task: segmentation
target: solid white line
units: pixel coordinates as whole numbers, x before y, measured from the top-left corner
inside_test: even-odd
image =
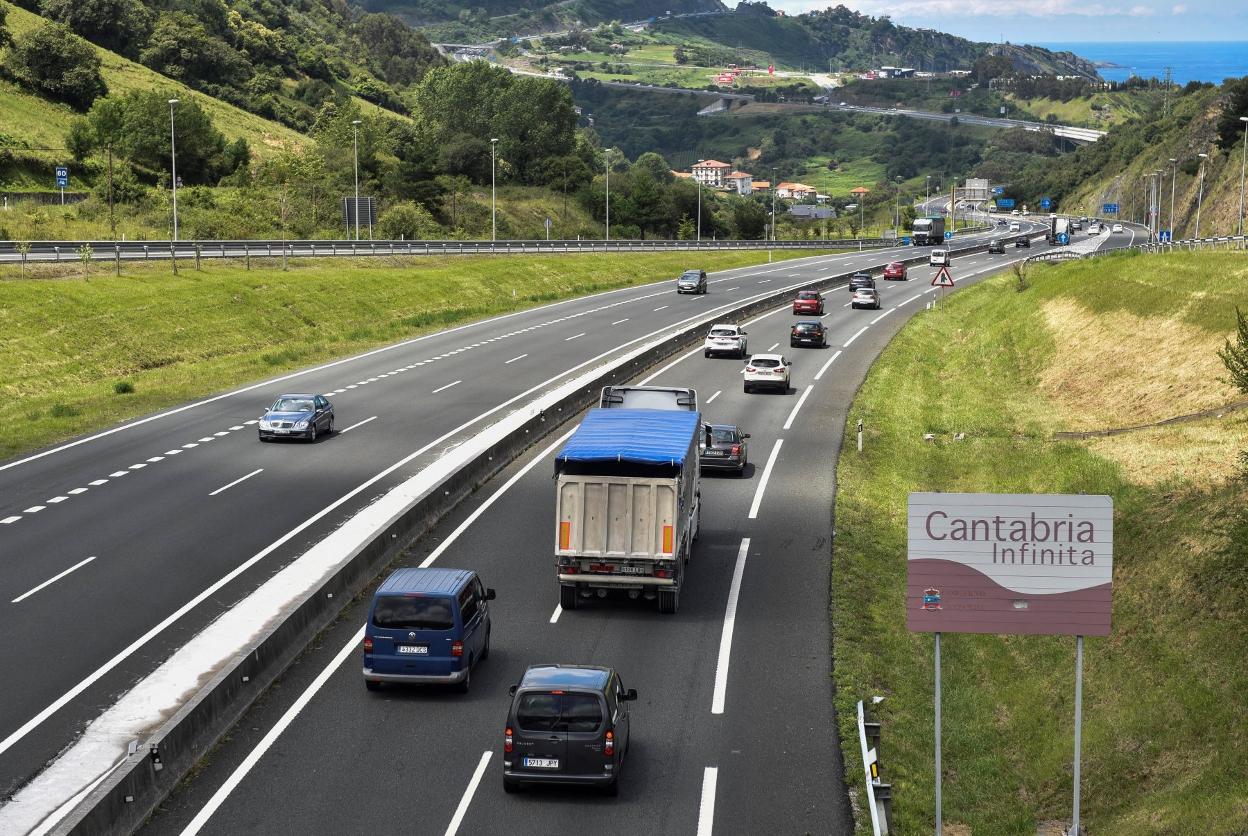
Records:
[[[625,322],[629,321],[629,318],[625,318],[611,323],[612,327],[613,326],[621,324]]]
[[[571,341],[579,338],[585,336],[586,332],[582,332],[564,339],[564,341]]]
[[[450,823],[445,832],[444,836],[456,836],[464,817],[483,776],[492,755],[492,750],[486,750],[482,755],[479,762]]]
[[[66,576],[85,565],[95,560],[96,556],[90,556],[56,575],[25,593],[12,600],[11,603],[18,603],[31,596]]]
[[[777,439],[760,479],[748,516],[749,519],[756,519],[760,505],[772,471],[782,445],[784,439]]]
[[[210,493],[209,496],[214,496],[219,494],[264,471],[262,467],[261,469],[257,469],[246,475]]]
[[[505,360],[505,364],[509,364],[517,361],[529,356],[528,353],[525,353],[506,361]]]
[[[852,301],[848,303],[846,303],[841,307],[846,308],[847,308],[851,306],[852,305]]]
[[[432,391],[433,395],[434,394],[438,393],[457,385],[463,381],[461,380],[457,380],[453,382],[448,384],[447,384]]]
[[[869,326],[865,326],[852,336],[844,343],[844,347],[846,348],[855,340],[860,336],[867,330]]]
[[[778,342],[774,344],[766,351],[770,352],[779,347],[780,343]]]
[[[706,400],[705,403],[708,404],[714,401],[722,392],[722,390],[718,390]]]
[[[885,310],[869,322],[870,325],[873,325],[877,323],[890,313],[897,309],[895,308],[891,308]]]
[[[225,800],[278,738],[311,700],[348,656],[358,652],[365,633],[362,626],[348,641],[316,678],[269,731],[202,808],[182,832],[182,836],[192,836],[199,832]]]
[[[789,430],[800,409],[813,389],[813,384],[808,385],[794,406],[791,412],[783,426],[783,430]]]
[[[479,518],[500,498],[538,464],[545,462],[575,431],[575,427],[558,438],[515,474],[476,509],[443,541],[420,563],[420,568],[427,568]]]
[[[741,542],[729,590],[721,636],[714,686],[711,713],[716,714],[724,714],[724,709],[733,635],[739,594],[751,538],[744,538]]]
[[[340,434],[348,432],[374,420],[379,416],[373,416],[338,431]]]
[[[717,782],[717,767],[705,767],[704,772],[696,836],[713,836],[714,811]]]
[[[557,604],[555,609],[553,612],[549,621],[550,624],[554,624],[557,623],[563,611],[561,605]]]
[[[920,298],[922,294],[920,293],[898,304],[897,307],[900,307],[913,301]]]
[[[0,520],[0,524],[11,524],[21,519],[21,515],[16,515],[14,516],[10,516]]]
[[[814,377],[814,380],[817,381],[821,379],[823,375],[837,358],[841,355],[842,351],[838,350],[826,361],[819,371]]]

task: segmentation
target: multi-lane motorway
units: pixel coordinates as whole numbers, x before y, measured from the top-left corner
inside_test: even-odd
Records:
[[[475,502],[498,501],[457,537],[454,518],[419,543],[412,561],[456,536],[436,558],[438,565],[475,567],[498,591],[494,652],[467,698],[395,689],[366,700],[353,653],[340,654],[363,618],[354,608],[231,736],[232,742],[152,826],[175,829],[203,809],[210,831],[267,830],[303,822],[346,832],[385,826],[385,815],[399,813],[447,826],[462,802],[465,833],[504,823],[494,797],[499,696],[529,662],[554,660],[613,663],[642,696],[622,806],[605,809],[573,794],[523,812],[564,830],[591,813],[679,832],[712,814],[758,828],[779,814],[813,832],[842,830],[846,820],[831,712],[826,609],[833,467],[845,408],[871,360],[905,318],[931,299],[928,268],[912,268],[912,282],[883,284],[882,311],[850,311],[845,290],[828,292],[832,349],[794,351],[794,388],[788,396],[743,395],[737,363],[690,356],[659,372],[656,381],[698,385],[709,419],[742,422],[753,435],[752,470],[744,480],[707,479],[704,530],[695,554],[697,566],[678,617],[662,618],[643,605],[603,605],[560,615],[550,568],[550,451],[535,453],[512,469],[535,465],[502,493],[505,474],[479,493]],[[0,465],[0,539],[9,558],[0,569],[0,629],[13,638],[0,652],[0,676],[23,685],[0,693],[0,779],[6,792],[25,782],[105,706],[203,626],[375,497],[461,440],[558,382],[676,324],[760,293],[889,259],[879,251],[798,260],[713,274],[710,295],[677,297],[669,282],[593,296],[469,325],[231,392]],[[314,445],[259,445],[254,420],[279,391],[321,391],[335,399],[339,433]],[[788,313],[779,310],[751,324],[751,348],[787,351]],[[252,748],[323,668],[324,687],[263,752]],[[977,255],[954,261],[955,277],[969,280],[1017,256]],[[716,671],[731,663],[719,693],[723,714],[710,714]],[[739,592],[734,632],[723,627],[734,578]],[[483,762],[488,775],[476,804],[465,790]],[[302,800],[274,817],[272,800],[287,793]],[[250,752],[259,765],[247,775],[229,776]],[[238,788],[214,806],[208,800],[227,781]],[[768,788],[764,798],[753,789],[765,773]]]

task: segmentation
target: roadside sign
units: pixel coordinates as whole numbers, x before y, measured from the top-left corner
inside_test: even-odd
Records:
[[[1102,214],[1117,214],[1119,211],[1119,204],[1115,203],[1105,203],[1102,207]]]
[[[936,287],[954,287],[955,283],[950,273],[947,265],[942,265],[931,281],[931,286]]]
[[[1170,242],[1172,239],[1172,235],[1171,230],[1160,230],[1158,233],[1158,238],[1159,242],[1166,243]]]
[[[908,505],[907,626],[910,631],[1067,635],[1106,635],[1110,634],[1113,512],[1112,498],[1102,495],[910,493]]]
[[[903,236],[900,240],[901,245],[910,245],[911,241],[911,236]]]
[[[1040,203],[1042,209],[1047,209],[1051,208],[1052,204],[1051,198],[1046,197],[1042,197]]]
[[[953,236],[953,235],[952,231],[951,231],[946,230],[944,234],[944,240],[951,240]]]
[[[992,192],[993,195],[1000,195],[1004,193],[1004,186],[996,186],[998,187],[993,187]]]
[[[1000,198],[995,201],[998,207],[998,208],[1011,209],[1015,207],[1015,200],[1013,199]]]
[[[69,167],[59,166],[55,168],[56,186],[63,189],[68,187],[69,177]]]

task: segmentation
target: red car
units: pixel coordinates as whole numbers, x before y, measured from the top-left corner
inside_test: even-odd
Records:
[[[811,290],[805,290],[798,293],[793,303],[793,312],[795,315],[802,314],[824,315],[824,303],[822,295],[819,292]]]
[[[900,280],[904,281],[908,279],[907,270],[907,266],[901,262],[893,262],[884,267],[883,276],[883,280]]]

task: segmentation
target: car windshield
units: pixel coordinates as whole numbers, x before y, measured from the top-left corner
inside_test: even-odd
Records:
[[[450,599],[438,597],[384,596],[379,598],[374,608],[373,623],[377,627],[395,629],[451,630],[455,624]]]
[[[274,404],[270,411],[277,412],[307,412],[313,410],[313,400],[306,398],[279,398]]]
[[[780,364],[778,360],[769,358],[764,358],[751,361],[754,366],[762,368],[771,368],[778,367]]]
[[[820,326],[818,323],[799,323],[794,326],[796,331],[804,332],[815,331],[819,330]]]
[[[738,335],[735,330],[726,328],[716,328],[711,330],[710,335],[713,337],[734,337]]]
[[[873,288],[863,287],[865,288],[859,288],[856,292],[857,295],[863,295],[870,296],[875,292]]]
[[[727,428],[713,428],[712,433],[712,437],[713,443],[736,443],[738,439],[736,430]]]
[[[815,300],[820,298],[820,294],[818,292],[810,291],[803,291],[798,293],[798,299],[809,300]]]
[[[696,280],[700,278],[700,273],[697,271],[687,271],[681,275],[681,279],[691,279]]]

